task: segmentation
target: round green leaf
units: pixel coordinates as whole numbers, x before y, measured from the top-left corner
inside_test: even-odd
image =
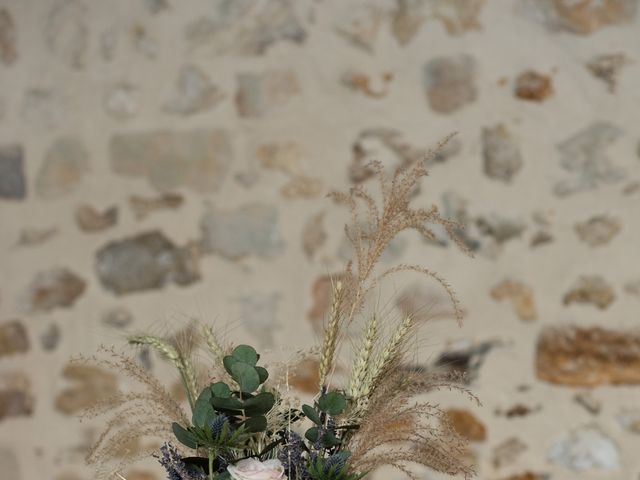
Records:
[[[338,415],[342,413],[346,407],[346,399],[344,395],[340,393],[336,392],[330,392],[320,397],[318,401],[318,405],[319,409],[332,415]]]
[[[252,416],[263,415],[267,413],[272,409],[275,402],[275,398],[273,394],[269,392],[263,392],[253,397],[248,399],[243,402],[243,408],[247,416]]]
[[[258,360],[258,355],[254,348],[250,346],[246,345],[239,345],[233,350],[232,355],[234,358],[242,362],[244,362],[252,366],[255,366]]]
[[[307,430],[305,434],[305,438],[314,444],[317,440],[319,435],[319,431],[318,427],[312,427]]]
[[[258,373],[261,385],[264,381],[265,383],[269,376],[268,372],[265,368],[257,366],[255,368]]]
[[[244,392],[250,393],[256,390],[260,384],[259,375],[254,367],[246,363],[238,361],[231,366],[232,376],[238,385],[241,391]]]
[[[210,390],[214,396],[222,398],[229,398],[231,395],[231,391],[227,384],[223,382],[217,382],[211,385]]]
[[[306,405],[302,405],[302,410],[307,418],[317,425],[321,425],[322,423],[320,417],[318,413],[314,408],[310,406],[305,404]]]

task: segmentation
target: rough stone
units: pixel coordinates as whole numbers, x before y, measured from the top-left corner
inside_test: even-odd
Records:
[[[170,3],[166,0],[143,0],[143,3],[146,9],[151,13],[155,15],[170,9]]]
[[[493,340],[474,342],[467,340],[460,340],[449,345],[446,350],[439,355],[433,364],[433,367],[438,370],[444,370],[456,374],[464,375],[464,379],[468,384],[476,379],[487,354],[495,347],[501,344],[499,341]]]
[[[139,110],[139,91],[137,87],[127,83],[117,83],[109,88],[104,97],[103,102],[104,109],[109,115],[118,120],[124,120],[135,117]]]
[[[47,326],[40,336],[40,340],[42,347],[45,351],[52,351],[56,349],[60,341],[61,335],[60,329],[57,324],[53,323]]]
[[[640,384],[640,337],[637,332],[606,330],[598,327],[590,328],[567,327],[561,328],[546,327],[542,332],[537,341],[535,367],[538,378],[551,383],[572,386],[592,387],[601,385]]]
[[[119,307],[114,307],[106,311],[102,314],[101,319],[102,323],[108,326],[115,328],[124,328],[129,326],[133,321],[133,315],[126,307],[122,306],[117,306]]]
[[[106,289],[118,295],[163,288],[166,284],[173,283],[182,286],[189,285],[201,279],[198,267],[198,254],[192,246],[178,247],[161,232],[156,230],[140,234],[120,240],[110,242],[97,251],[95,264],[96,272],[101,283]]]
[[[22,322],[18,320],[14,320],[12,321],[0,323],[0,357],[12,355],[18,353],[24,353],[30,350],[30,344],[27,331]]]
[[[307,258],[312,259],[320,248],[325,244],[328,237],[324,224],[325,212],[321,211],[309,218],[305,223],[302,233],[302,248]]]
[[[0,421],[11,417],[32,416],[34,412],[35,404],[35,399],[31,387],[31,383],[24,373],[20,372],[7,372],[0,375]]]
[[[576,283],[563,297],[563,304],[568,305],[574,303],[587,303],[592,304],[600,309],[606,309],[615,299],[615,294],[611,286],[602,277],[598,275],[585,276],[580,277]]]
[[[617,415],[618,421],[622,428],[631,433],[636,434],[640,434],[640,410],[636,409],[625,409]]]
[[[77,137],[61,137],[56,139],[47,152],[44,161],[37,172],[35,183],[35,189],[38,195],[45,199],[57,199],[74,190],[89,170],[89,154],[86,147]]]
[[[345,11],[336,27],[336,32],[345,39],[352,45],[361,49],[369,53],[373,52],[376,39],[387,14],[383,9],[375,5],[358,5]]]
[[[553,242],[554,236],[550,232],[543,230],[539,230],[531,237],[530,244],[530,248],[534,248]]]
[[[155,37],[151,35],[146,27],[140,23],[136,23],[132,27],[129,32],[135,51],[149,60],[153,60],[157,58],[159,49],[160,48],[158,42]]]
[[[467,410],[461,409],[452,409],[454,408],[446,410],[446,417],[451,424],[454,430],[461,436],[471,441],[480,442],[486,440],[487,435],[485,426],[474,414]]]
[[[303,393],[313,395],[317,394],[320,381],[319,370],[319,360],[312,358],[305,358],[288,371],[288,384],[293,388]]]
[[[6,65],[10,65],[14,64],[18,57],[16,44],[17,36],[15,24],[13,17],[8,9],[4,8],[0,8],[0,61]]]
[[[532,70],[528,70],[521,73],[516,79],[514,93],[517,98],[539,102],[544,100],[553,94],[553,89],[552,82],[550,77]]]
[[[412,285],[401,292],[396,298],[395,305],[402,313],[403,317],[410,315],[416,324],[438,319],[456,319],[456,314],[451,303],[449,296],[439,288],[420,286],[422,285]]]
[[[302,175],[290,177],[289,181],[283,185],[283,186],[280,190],[282,196],[288,199],[313,198],[321,195],[323,191],[323,182],[318,178]]]
[[[54,404],[56,410],[64,414],[71,415],[76,414],[100,401],[113,396],[117,393],[117,380],[114,374],[103,369],[94,366],[77,364],[69,364],[64,369],[62,373],[62,377],[73,384],[63,390],[55,397]]]
[[[240,305],[240,319],[244,326],[259,343],[262,347],[271,347],[274,343],[274,330],[277,325],[277,310],[281,295],[277,292],[252,292],[251,294],[242,296],[237,299]]]
[[[492,288],[490,293],[492,298],[497,301],[508,300],[511,302],[513,310],[521,320],[529,322],[537,319],[537,310],[535,304],[533,292],[532,288],[518,281],[506,279],[502,281]]]
[[[20,232],[16,245],[21,246],[28,247],[40,245],[51,239],[59,233],[58,227],[54,226],[50,227],[24,227]]]
[[[113,171],[124,176],[148,178],[151,185],[162,192],[169,192],[181,187],[187,187],[201,193],[214,193],[221,187],[231,165],[233,156],[231,143],[228,133],[223,130],[205,130],[198,129],[185,131],[156,130],[142,133],[127,133],[115,135],[110,140],[110,158]]]
[[[613,238],[619,234],[622,228],[620,220],[609,215],[596,215],[583,222],[579,223],[575,225],[575,230],[581,240],[591,247],[595,247],[607,245]]]
[[[389,93],[389,84],[393,79],[393,74],[389,72],[382,73],[376,87],[373,86],[371,77],[367,74],[360,71],[348,70],[341,76],[341,83],[352,90],[361,93],[370,98],[381,98],[386,97]]]
[[[446,30],[450,35],[459,36],[467,32],[481,29],[481,25],[479,21],[480,14],[487,0],[430,0],[432,10],[431,15],[442,23]]]
[[[618,127],[606,122],[600,121],[592,124],[558,145],[557,148],[561,155],[560,165],[563,169],[572,174],[570,178],[559,181],[554,186],[554,193],[559,196],[565,196],[579,192],[593,189],[603,184],[617,183],[625,178],[624,170],[612,164],[605,154],[605,148],[623,134]]]
[[[133,195],[129,197],[129,204],[137,220],[142,220],[155,211],[164,210],[174,210],[180,207],[184,202],[184,198],[181,194],[175,193],[167,193],[154,197],[144,197]]]
[[[0,145],[0,199],[23,200],[27,194],[27,188],[24,170],[25,170],[24,161],[24,154],[22,146],[17,144]]]
[[[203,236],[203,247],[206,252],[218,254],[230,260],[235,260],[251,255],[255,255],[262,258],[270,258],[280,253],[285,246],[279,230],[278,211],[276,207],[264,204],[251,203],[230,211],[222,211],[208,206],[201,220],[201,228]]]
[[[636,280],[631,280],[626,282],[624,285],[624,289],[626,293],[639,297],[640,297],[640,279],[634,279]]]
[[[301,165],[302,159],[307,155],[302,146],[294,142],[282,142],[278,143],[270,143],[262,145],[258,148],[256,153],[262,167],[272,170],[276,170],[284,172],[289,177],[289,181],[281,188],[282,195],[287,198],[308,198],[318,196],[322,190],[322,181],[316,178],[310,177],[304,174]]]
[[[418,33],[426,19],[424,11],[424,3],[420,0],[396,0],[396,5],[391,14],[391,31],[398,43],[402,46],[408,45]]]
[[[464,106],[475,101],[477,96],[476,77],[477,64],[474,58],[466,54],[456,56],[436,57],[427,63],[423,71],[423,83],[431,109],[439,113],[451,113],[460,109]]]
[[[541,3],[545,11],[547,23],[551,28],[565,30],[578,34],[587,35],[608,26],[623,24],[632,21],[635,17],[638,4],[636,0],[608,0],[604,1],[594,0],[583,0],[579,1],[569,0],[546,0]]]
[[[594,397],[592,391],[588,390],[587,391],[579,392],[574,395],[574,399],[576,403],[577,403],[587,410],[590,414],[595,415],[599,414],[602,408],[602,401]]]
[[[488,177],[508,183],[522,168],[523,162],[518,143],[504,124],[499,124],[493,127],[483,128],[482,133],[484,168],[484,172]]]
[[[189,64],[181,67],[179,71],[175,87],[175,91],[170,99],[163,105],[163,110],[168,113],[186,116],[199,113],[208,110],[220,102],[225,97],[220,89],[212,83],[208,75],[201,69],[197,66]]]
[[[530,470],[525,472],[511,475],[510,476],[501,478],[500,480],[549,480],[550,476],[544,474],[531,472]]]
[[[99,232],[107,229],[115,225],[118,219],[118,209],[116,206],[110,207],[101,212],[89,205],[83,204],[78,207],[75,212],[75,219],[76,223],[81,230],[88,233],[95,232]]]
[[[81,68],[85,66],[89,42],[89,29],[86,22],[87,8],[80,0],[56,0],[51,7],[44,30],[44,40],[50,51],[69,66],[75,68]]]
[[[527,446],[523,441],[516,437],[509,437],[495,447],[492,453],[492,465],[497,469],[510,465],[516,462],[518,458],[529,448]]]
[[[217,54],[224,53],[246,55],[263,55],[272,46],[280,42],[303,43],[306,38],[306,32],[296,13],[296,2],[292,0],[268,0],[257,3],[250,0],[215,0],[215,16],[211,18],[201,18],[187,25],[185,32],[185,37],[191,49],[207,48]]]
[[[23,303],[29,311],[40,312],[47,312],[56,308],[71,307],[84,292],[86,288],[86,281],[68,269],[63,267],[54,267],[37,274],[23,294]]]
[[[497,244],[502,244],[512,239],[520,237],[526,228],[526,224],[522,219],[511,218],[494,213],[478,217],[475,222],[481,234],[492,237]]]
[[[607,85],[609,93],[615,93],[617,88],[618,80],[623,67],[630,63],[629,60],[624,53],[614,53],[610,54],[604,54],[595,56],[586,64],[586,68],[597,78],[603,81]]]
[[[587,425],[566,433],[553,443],[547,454],[548,461],[558,464],[577,472],[582,472],[598,470],[605,471],[617,470],[621,467],[620,452],[615,442],[598,427],[593,425]]]
[[[256,118],[264,116],[283,106],[294,96],[300,93],[300,86],[294,70],[272,70],[259,73],[241,73],[237,75],[237,92],[235,100],[238,112],[241,117]]]

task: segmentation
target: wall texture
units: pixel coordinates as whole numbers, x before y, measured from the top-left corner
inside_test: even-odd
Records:
[[[463,365],[471,372],[471,387],[484,403],[478,408],[453,395],[442,398],[454,421],[473,439],[472,448],[482,479],[628,479],[640,476],[640,337],[636,331],[640,284],[638,263],[640,172],[638,156],[640,93],[640,30],[636,0],[398,0],[394,1],[250,0],[0,0],[0,463],[3,479],[92,479],[81,460],[96,429],[73,418],[91,399],[113,393],[118,381],[111,373],[64,367],[72,354],[92,352],[100,343],[120,344],[127,332],[145,329],[162,333],[195,317],[216,321],[230,336],[280,353],[314,344],[325,307],[326,274],[337,272],[350,253],[344,243],[341,214],[324,193],[368,181],[367,160],[379,159],[390,169],[417,160],[449,132],[458,132],[434,160],[415,203],[436,203],[446,215],[466,223],[465,240],[476,256],[470,260],[440,237],[429,243],[409,234],[398,239],[386,253],[385,262],[423,262],[446,277],[456,289],[467,313],[463,327],[448,319],[436,286],[415,278],[399,280],[392,288],[405,299],[388,305],[391,311],[427,306],[440,315],[425,325],[419,362]],[[142,465],[127,473],[129,480],[159,478],[156,467]],[[140,360],[158,372],[164,365],[141,351]]]

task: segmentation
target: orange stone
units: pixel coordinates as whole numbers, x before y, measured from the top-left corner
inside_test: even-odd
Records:
[[[486,428],[482,422],[470,412],[468,410],[460,409],[447,409],[446,414],[448,419],[451,423],[455,431],[461,436],[471,441],[484,441],[486,438]]]
[[[553,92],[552,82],[550,77],[539,73],[532,70],[528,70],[520,74],[516,79],[515,94],[518,98],[528,100],[536,101],[540,102],[550,96]]]

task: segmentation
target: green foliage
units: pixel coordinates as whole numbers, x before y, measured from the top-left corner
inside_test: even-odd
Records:
[[[236,449],[243,448],[249,438],[248,430],[243,424],[237,428],[233,428],[229,422],[225,420],[219,432],[213,432],[210,423],[201,426],[190,426],[185,428],[177,423],[172,423],[172,429],[174,434],[179,441],[186,446],[193,449],[204,448],[210,451],[216,452],[217,455]]]
[[[232,355],[228,355],[223,358],[223,363],[226,370],[237,384],[243,393],[250,393],[254,391],[268,379],[268,373],[266,369],[256,366],[259,356],[252,347],[245,345],[240,345],[233,350]]]
[[[346,396],[338,392],[330,392],[321,396],[318,401],[318,408],[323,411],[331,415],[339,415],[343,412],[346,407]]]
[[[315,461],[310,461],[307,466],[307,470],[312,480],[359,480],[364,477],[367,473],[352,473],[348,471],[348,467],[346,461],[350,454],[348,451],[342,451],[332,455],[327,458],[318,457]]]

